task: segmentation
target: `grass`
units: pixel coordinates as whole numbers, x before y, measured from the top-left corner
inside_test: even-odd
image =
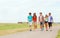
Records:
[[[12,34],[18,32],[20,32],[28,30],[29,27],[27,23],[20,24],[12,23],[0,23],[0,36],[5,35]]]
[[[24,28],[29,28],[28,24],[26,23],[21,24],[9,23],[0,23],[0,30],[6,30],[13,29]],[[60,25],[60,24],[53,24],[53,26]],[[38,23],[38,28],[40,26]]]
[[[13,23],[0,23],[0,36],[5,35],[11,34],[19,32],[25,31],[29,30],[29,25],[26,23],[19,24]],[[53,26],[60,25],[60,24],[53,24]],[[40,27],[39,23],[37,27],[40,28]],[[32,27],[33,29],[33,26]]]
[[[59,29],[58,34],[56,38],[60,38],[60,31]]]
[[[26,23],[20,24],[13,24],[3,23],[5,24],[0,24],[0,30],[7,30],[12,29],[23,28],[28,28],[28,25]]]

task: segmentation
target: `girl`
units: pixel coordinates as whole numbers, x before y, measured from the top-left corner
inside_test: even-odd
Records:
[[[33,19],[32,17],[34,25],[34,29],[37,29],[37,17],[35,12],[33,15]]]
[[[48,31],[48,15],[46,15],[45,18],[45,23],[46,31]]]

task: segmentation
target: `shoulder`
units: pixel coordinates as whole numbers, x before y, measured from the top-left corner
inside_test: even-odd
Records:
[[[52,16],[49,17],[54,18]]]

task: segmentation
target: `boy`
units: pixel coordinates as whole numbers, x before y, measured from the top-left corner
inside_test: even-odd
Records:
[[[51,13],[49,13],[48,22],[49,28],[51,32],[52,30],[52,29],[53,17],[52,18]]]
[[[32,30],[32,16],[30,12],[28,18],[28,19],[30,30],[31,32]]]
[[[40,12],[39,20],[40,24],[41,31],[45,30],[44,29],[44,15],[43,17],[42,12]]]

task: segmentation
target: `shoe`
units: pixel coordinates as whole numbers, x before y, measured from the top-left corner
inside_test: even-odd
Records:
[[[32,31],[31,28],[30,31]]]
[[[52,31],[51,29],[50,31]]]
[[[47,29],[46,31],[48,31]]]

